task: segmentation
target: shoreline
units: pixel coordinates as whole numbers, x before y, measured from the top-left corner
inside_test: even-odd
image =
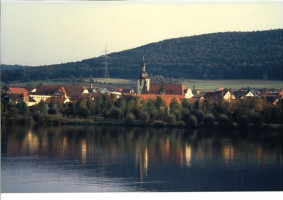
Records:
[[[121,126],[130,127],[128,126],[137,127],[145,127],[166,128],[197,129],[197,130],[201,129],[222,130],[238,130],[247,131],[251,130],[264,131],[278,131],[283,133],[283,124],[262,124],[259,128],[251,124],[247,127],[243,128],[239,128],[236,123],[225,126],[220,126],[217,122],[213,126],[207,127],[202,124],[195,127],[190,127],[182,122],[177,122],[176,124],[170,125],[168,123],[161,121],[152,121],[144,122],[136,120],[136,121],[130,123],[123,120],[101,120],[85,119],[74,118],[72,119],[64,118],[60,121],[49,121],[42,123],[35,122],[32,118],[27,118],[19,117],[17,118],[7,118],[1,119],[1,124],[28,125],[34,126],[41,125],[66,126],[64,125],[78,126],[76,125],[91,126]]]

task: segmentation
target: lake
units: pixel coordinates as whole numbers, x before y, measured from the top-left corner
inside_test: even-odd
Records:
[[[84,126],[34,126],[36,127],[2,125],[1,137],[2,159],[2,192],[6,193],[67,192],[118,192],[141,191],[275,191],[283,191],[283,133],[277,133],[249,132],[245,133],[236,131],[221,131],[160,128],[130,127]]]

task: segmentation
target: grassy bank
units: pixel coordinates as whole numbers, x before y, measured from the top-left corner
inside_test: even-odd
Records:
[[[219,87],[223,87],[227,88],[238,89],[245,87],[255,88],[259,89],[260,88],[267,88],[269,89],[274,88],[279,89],[283,88],[283,81],[263,80],[191,80],[187,79],[182,83],[188,88],[193,88],[193,85],[195,85],[196,89],[201,90],[212,90]]]
[[[223,87],[235,89],[239,89],[244,87],[259,88],[267,88],[269,89],[274,88],[278,89],[283,88],[283,81],[265,80],[203,80],[189,79],[185,79],[182,83],[188,88],[192,88],[194,84],[197,90],[212,90],[219,87]],[[94,84],[103,85],[124,86],[135,87],[135,80],[128,79],[106,78],[93,78],[93,82],[91,82],[87,79],[84,79],[84,81],[74,82],[76,84],[80,84],[85,85]],[[70,83],[70,81],[48,80],[41,80],[43,81],[20,82],[11,82],[6,84],[14,86],[25,87],[28,85],[37,85],[40,83],[47,85],[64,84]],[[6,83],[2,83],[2,85],[4,84]]]
[[[88,79],[84,79],[83,81],[71,81],[71,82],[68,80],[45,80],[37,81],[21,82],[15,81],[17,82],[8,82],[10,83],[1,82],[2,85],[6,85],[5,84],[12,86],[22,87],[26,87],[29,85],[33,85],[35,86],[41,83],[45,85],[55,85],[59,84],[63,85],[72,83],[80,85],[87,85],[91,84],[96,85],[115,85],[119,86],[123,85],[127,86],[128,85],[135,85],[135,80],[127,79],[109,78],[93,78],[93,81],[90,82]]]

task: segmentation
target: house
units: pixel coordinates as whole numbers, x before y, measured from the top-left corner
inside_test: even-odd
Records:
[[[263,97],[265,98],[267,102],[271,104],[276,106],[279,101],[279,97],[277,96],[267,96]]]
[[[125,88],[120,92],[123,94],[135,94],[135,91],[133,89]]]
[[[35,106],[37,103],[33,98],[29,96],[29,100],[28,104],[29,108],[31,106]]]
[[[67,95],[71,102],[72,102],[76,101],[82,97],[82,95],[87,94],[89,94],[89,90],[84,86],[80,85],[67,85],[69,86],[65,86],[65,90]]]
[[[203,97],[205,98],[203,99],[211,99],[217,102],[222,101],[220,100],[224,100],[228,102],[231,102],[231,100],[235,99],[235,98],[228,89],[225,89],[221,90],[216,90],[213,92],[206,92]]]
[[[121,94],[122,89],[117,88],[119,89],[115,88],[108,88],[109,93],[115,95],[116,95],[117,99],[118,98],[120,97],[122,93]]]
[[[45,100],[45,104],[48,104],[52,102],[55,104],[65,104],[69,102],[70,102],[69,98],[61,97],[63,96],[55,97],[56,96],[48,98]]]
[[[65,102],[69,102],[70,101],[68,98],[67,93],[65,87],[58,85],[42,85],[37,88],[33,89],[30,93],[30,97],[34,99],[38,104],[41,100],[45,102],[48,98],[57,98],[62,97],[66,99]]]
[[[194,94],[193,94],[191,89],[190,88],[186,90],[185,91],[185,98],[188,99],[195,97],[194,96]]]
[[[240,99],[240,100],[246,97],[254,97],[254,93],[253,95],[252,91],[244,89],[240,89],[242,90],[234,91],[233,94],[235,98],[236,99]]]
[[[100,90],[100,93],[104,94],[105,93],[110,93],[110,91],[106,88],[104,88]]]
[[[29,98],[28,91],[24,88],[9,87],[6,93],[6,97],[7,97],[10,103],[15,104],[16,104],[24,102],[28,105],[29,102]]]

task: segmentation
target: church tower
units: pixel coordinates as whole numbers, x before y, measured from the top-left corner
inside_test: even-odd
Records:
[[[147,73],[146,72],[146,65],[144,59],[144,55],[143,57],[143,62],[141,64],[141,71],[137,80],[137,94],[144,94],[148,93],[148,92],[150,88],[150,80]]]

